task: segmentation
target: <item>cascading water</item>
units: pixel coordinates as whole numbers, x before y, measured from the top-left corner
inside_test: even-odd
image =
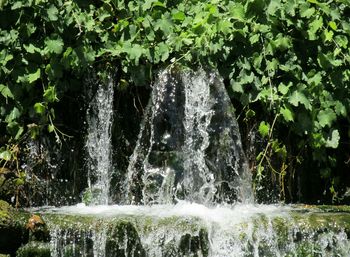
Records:
[[[145,203],[145,205],[101,205],[109,203],[108,199],[111,164],[111,133],[113,94],[113,80],[109,79],[107,84],[99,86],[88,111],[88,137],[86,145],[91,161],[89,171],[91,176],[90,191],[94,197],[92,202],[95,206],[80,205],[57,208],[49,208],[42,212],[43,219],[47,222],[51,238],[50,247],[51,257],[76,256],[99,257],[130,256],[138,257],[189,256],[205,257],[314,256],[347,256],[350,251],[350,241],[348,237],[350,233],[350,212],[330,214],[319,209],[315,210],[298,207],[288,207],[269,205],[253,205],[251,178],[247,167],[233,108],[221,79],[216,73],[202,71],[178,71],[163,70],[155,83],[133,155],[131,156],[125,186],[125,203]]]
[[[88,165],[88,177],[89,191],[87,192],[90,204],[109,204],[109,196],[110,180],[112,164],[112,155],[111,132],[113,120],[113,106],[114,84],[114,79],[110,76],[108,79],[107,83],[102,83],[98,85],[97,90],[92,97],[87,113],[87,133],[86,148],[89,156]],[[92,96],[92,91],[88,93]]]
[[[138,142],[128,168],[127,189],[127,195],[131,198],[131,202],[142,203],[170,203],[177,200],[187,200],[205,204],[210,204],[214,202],[231,202],[235,200],[249,202],[252,198],[251,185],[239,132],[233,109],[223,83],[217,73],[200,70],[196,72],[188,71],[177,73],[170,70],[165,70],[159,73],[158,79],[154,85],[149,105],[141,129]]]

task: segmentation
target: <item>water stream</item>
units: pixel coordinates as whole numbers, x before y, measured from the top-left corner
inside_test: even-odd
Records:
[[[242,146],[238,127],[233,108],[221,78],[217,73],[203,71],[205,70],[175,72],[171,70],[165,70],[158,73],[158,78],[154,84],[150,100],[140,132],[138,141],[128,167],[128,177],[126,181],[127,188],[126,197],[131,203],[156,204],[172,203],[181,200],[186,200],[204,204],[210,204],[214,202],[232,202],[236,201],[247,202],[252,201],[251,181]]]
[[[111,132],[113,121],[113,105],[114,85],[114,81],[112,77],[109,77],[106,83],[100,83],[97,88],[97,91],[90,89],[89,96],[92,97],[87,113],[87,132],[86,147],[89,158],[88,161],[88,180],[89,188],[86,194],[88,199],[91,204],[109,204],[109,196],[110,180],[112,165],[112,153]],[[93,79],[91,83],[95,83]],[[91,88],[95,88],[93,84]]]

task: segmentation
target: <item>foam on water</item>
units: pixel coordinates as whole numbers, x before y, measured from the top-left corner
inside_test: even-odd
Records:
[[[45,212],[51,213],[77,215],[90,215],[102,218],[107,218],[116,217],[121,215],[148,216],[161,218],[174,216],[179,217],[195,217],[210,222],[215,222],[223,225],[240,223],[245,220],[250,218],[255,215],[260,214],[270,215],[287,213],[286,212],[292,208],[287,206],[250,204],[223,205],[219,205],[212,207],[208,207],[204,205],[182,201],[174,205],[170,204],[145,206],[137,205],[102,205],[88,206],[82,203],[74,206],[66,206],[57,208],[53,207],[49,207],[45,208]]]

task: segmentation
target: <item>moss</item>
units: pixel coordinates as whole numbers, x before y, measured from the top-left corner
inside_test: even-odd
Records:
[[[350,213],[350,206],[348,205],[318,205],[320,206],[315,206],[316,208],[325,212],[331,213],[338,212],[343,212]]]
[[[350,213],[342,211],[338,211],[326,212],[316,207],[308,209],[300,209],[299,207],[281,215],[271,216],[260,214],[248,222],[239,225],[241,231],[237,236],[237,244],[242,244],[242,248],[247,255],[252,254],[257,251],[259,256],[276,256],[276,253],[283,253],[283,256],[296,256],[300,257],[309,256],[347,256],[347,250],[350,245],[349,240],[350,236]],[[252,229],[248,229],[250,225]]]
[[[5,223],[10,217],[9,212],[11,208],[11,206],[6,202],[2,200],[0,200],[0,224]]]
[[[21,247],[17,250],[16,255],[18,257],[49,257],[51,256],[50,251],[50,246],[48,243],[38,242],[31,242]]]
[[[293,219],[294,226],[297,226],[300,230],[309,231],[311,230],[314,231],[325,229],[329,229],[333,231],[337,231],[340,229],[350,232],[350,213],[339,212],[335,213],[325,212],[320,212],[298,213],[293,213],[292,211],[291,215]]]
[[[20,246],[28,242],[29,236],[28,231],[25,227],[26,221],[30,215],[27,213],[22,211],[18,211],[12,208],[9,204],[5,202],[0,200],[0,253],[11,254],[13,255]]]
[[[46,223],[49,229],[58,228],[74,229],[79,231],[82,230],[88,230],[90,229],[98,223],[99,223],[99,219],[95,217],[91,216],[83,215],[77,215],[55,214],[42,214],[42,216]]]

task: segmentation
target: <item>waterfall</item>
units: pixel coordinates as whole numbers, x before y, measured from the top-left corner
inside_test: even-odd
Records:
[[[239,130],[232,106],[221,78],[216,72],[207,72],[203,70],[178,72],[168,69],[160,72],[152,90],[151,99],[146,112],[137,143],[128,168],[127,188],[126,197],[132,203],[171,203],[178,200],[185,200],[208,204],[215,202],[232,202],[236,200],[243,202],[248,202],[252,200],[252,194],[250,178],[240,138]]]
[[[110,180],[112,164],[112,153],[111,132],[113,120],[113,110],[114,80],[110,75],[106,83],[102,83],[98,84],[97,90],[93,96],[87,111],[87,134],[86,147],[89,158],[88,163],[88,177],[89,191],[87,192],[89,200],[87,201],[93,204],[109,204],[109,196]],[[94,87],[95,80],[93,80],[90,86]],[[92,91],[91,88],[89,94],[92,95]]]
[[[183,71],[165,70],[159,73],[158,78],[155,82],[133,154],[130,159],[125,187],[125,203],[137,203],[132,205],[108,205],[109,186],[112,163],[111,131],[113,111],[113,79],[109,78],[108,83],[98,85],[87,113],[88,133],[86,147],[89,157],[89,188],[92,206],[82,204],[57,208],[51,207],[32,211],[34,213],[41,212],[50,233],[50,243],[43,243],[39,246],[54,257],[73,256],[100,257],[123,256],[143,257],[148,256],[201,256],[205,257],[238,256],[348,256],[350,249],[350,212],[348,207],[336,207],[333,211],[313,206],[285,206],[253,204],[251,180],[241,142],[238,126],[230,99],[220,76],[215,72],[200,71]]]

